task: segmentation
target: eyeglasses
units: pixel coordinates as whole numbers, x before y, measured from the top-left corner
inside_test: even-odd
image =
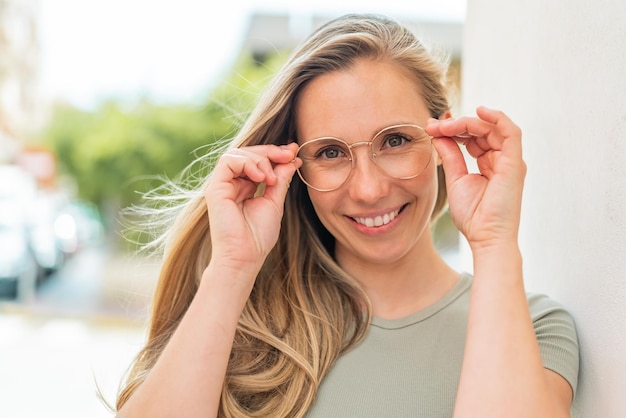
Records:
[[[370,159],[385,173],[391,177],[398,179],[408,179],[419,176],[432,160],[432,137],[428,135],[421,126],[409,124],[403,124],[390,126],[381,130],[369,141],[362,141],[349,144],[344,140],[333,137],[323,137],[310,140],[300,146],[296,156],[302,160],[302,164],[298,170],[298,174],[304,183],[315,190],[323,192],[336,190],[347,181],[355,164],[355,158],[352,148],[368,145]]]

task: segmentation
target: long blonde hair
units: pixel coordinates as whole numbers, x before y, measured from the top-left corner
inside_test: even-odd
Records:
[[[286,198],[280,236],[258,275],[251,294],[240,317],[225,378],[219,411],[219,417],[303,417],[313,401],[320,383],[336,358],[364,337],[370,318],[367,297],[357,282],[346,274],[334,260],[334,239],[316,217],[303,182],[295,175]],[[447,64],[428,49],[409,31],[394,21],[377,15],[347,15],[330,22],[319,29],[293,54],[268,88],[230,146],[240,147],[258,144],[284,144],[295,138],[294,103],[303,86],[318,75],[350,67],[359,58],[391,61],[411,75],[420,87],[431,116],[437,118],[449,110],[445,85]],[[149,373],[192,301],[203,271],[211,258],[210,226],[202,193],[196,194],[177,209],[178,216],[166,234],[167,242],[163,265],[155,294],[147,344],[137,357],[117,401],[118,410],[125,403]],[[443,172],[439,170],[439,193],[433,218],[445,208],[446,200]]]

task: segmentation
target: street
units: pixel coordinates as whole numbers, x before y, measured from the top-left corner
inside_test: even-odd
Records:
[[[98,391],[109,404],[114,405],[117,392],[125,372],[144,342],[148,306],[159,265],[150,260],[126,256],[113,256],[100,247],[83,251],[70,260],[62,270],[47,280],[39,289],[34,299],[26,302],[0,301],[0,415],[4,418],[97,418],[114,416],[100,400]]]

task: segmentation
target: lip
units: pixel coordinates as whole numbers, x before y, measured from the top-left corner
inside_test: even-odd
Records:
[[[391,228],[397,221],[398,217],[407,205],[403,205],[403,206],[393,209],[384,210],[373,213],[361,214],[347,216],[360,230],[370,233],[376,231],[383,232]]]

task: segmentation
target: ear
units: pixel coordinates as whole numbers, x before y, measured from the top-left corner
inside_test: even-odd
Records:
[[[450,110],[447,110],[446,112],[439,116],[438,120],[443,120],[452,118],[452,115]]]
[[[446,112],[439,116],[438,120],[443,120],[452,118],[452,115],[450,110],[447,110]],[[442,163],[442,159],[439,154],[438,152],[437,155],[437,164],[439,167]]]

